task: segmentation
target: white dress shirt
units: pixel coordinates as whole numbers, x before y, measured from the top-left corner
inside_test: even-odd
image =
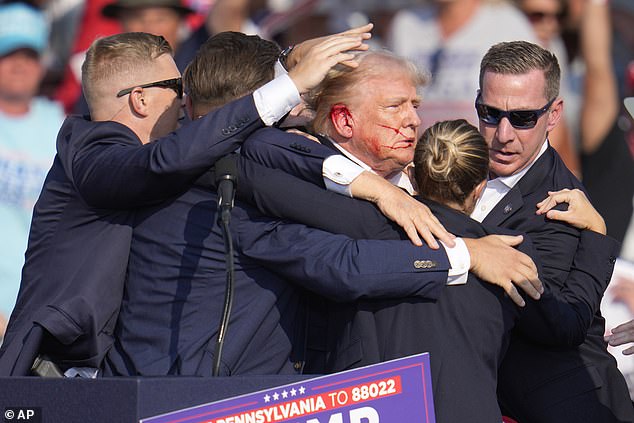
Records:
[[[508,176],[495,178],[487,181],[486,187],[477,202],[471,216],[475,220],[482,222],[490,212],[502,199],[519,181],[528,171],[533,165],[544,153],[549,145],[547,140],[543,144],[536,158],[527,166],[518,173]]]

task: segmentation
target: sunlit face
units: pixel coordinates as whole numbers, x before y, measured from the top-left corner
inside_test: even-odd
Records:
[[[43,75],[43,67],[36,52],[30,49],[19,49],[4,56],[0,57],[0,96],[4,99],[15,101],[22,101],[27,100],[36,95]]]
[[[480,131],[484,137],[489,147],[490,167],[491,172],[498,176],[510,176],[522,170],[535,159],[549,132],[555,127],[562,113],[563,103],[561,99],[557,99],[546,113],[540,116],[535,127],[528,129],[517,129],[512,126],[507,118],[503,116],[498,125],[489,125],[479,120]],[[535,110],[543,107],[550,101],[544,95],[545,79],[542,71],[536,70],[520,75],[506,75],[488,72],[484,76],[481,94],[482,103],[503,111],[520,110]]]
[[[120,18],[121,24],[125,32],[145,32],[150,34],[163,36],[174,50],[178,49],[179,41],[179,33],[182,22],[182,16],[174,9],[167,7],[141,7],[128,9],[122,12]]]
[[[152,97],[150,104],[152,108],[151,115],[155,122],[150,135],[151,140],[157,139],[168,134],[176,129],[178,125],[178,120],[183,112],[182,107],[182,99],[179,99],[175,91],[169,88],[153,87],[148,88],[144,88],[144,94]],[[150,82],[180,77],[180,73],[177,68],[171,55],[164,54],[156,59],[156,72],[152,81],[142,81],[145,82]]]
[[[350,101],[349,110],[353,122],[352,137],[343,146],[382,176],[389,176],[404,169],[413,159],[415,146],[418,136],[418,128],[421,122],[416,110],[421,102],[415,84],[409,72],[393,64],[387,67],[381,75],[368,78],[360,83],[355,97]]]

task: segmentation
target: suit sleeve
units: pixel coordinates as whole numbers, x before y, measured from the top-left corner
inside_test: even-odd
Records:
[[[327,191],[312,183],[300,179],[283,171],[266,167],[241,157],[238,162],[239,178],[237,197],[242,200],[253,205],[263,214],[295,221],[330,232],[343,234],[356,239],[407,239],[397,226],[386,218],[372,203],[347,197]]]
[[[563,286],[557,290],[547,285],[544,295],[539,301],[528,300],[517,325],[524,335],[537,342],[552,345],[574,346],[579,345],[585,340],[587,332],[599,307],[604,292],[610,280],[619,249],[619,243],[615,240],[592,231],[581,231],[579,242],[570,270]]]
[[[83,199],[92,207],[115,209],[127,209],[143,206],[169,198],[185,189],[195,177],[205,171],[220,157],[238,148],[248,135],[263,125],[251,96],[246,96],[233,102],[202,118],[187,124],[167,136],[149,144],[141,145],[129,130],[121,125],[97,125],[96,129],[76,143],[61,149],[58,141],[58,151],[67,172]]]
[[[363,298],[390,298],[414,296],[436,299],[446,283],[449,264],[444,251],[413,246],[409,241],[383,240],[354,240],[342,235],[332,234],[298,224],[288,223],[259,216],[256,212],[235,208],[233,222],[240,222],[233,229],[237,247],[243,254],[283,277],[319,294],[336,301],[351,301]],[[235,216],[244,212],[246,216]]]
[[[245,157],[255,162],[274,169],[280,169],[297,177],[321,187],[325,187],[322,175],[323,162],[325,158],[339,153],[328,147],[297,134],[289,133],[273,128],[265,128],[256,132],[245,141],[241,154]]]

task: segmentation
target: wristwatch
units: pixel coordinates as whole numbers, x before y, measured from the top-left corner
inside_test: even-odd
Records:
[[[280,52],[279,57],[278,55],[278,60],[283,67],[288,73],[289,70],[287,63],[288,57],[294,48],[296,46],[288,46]]]

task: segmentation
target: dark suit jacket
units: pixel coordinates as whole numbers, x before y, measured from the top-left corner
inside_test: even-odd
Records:
[[[232,312],[222,357],[222,375],[292,373],[301,370],[303,360],[305,317],[302,291],[306,289],[328,297],[351,301],[363,297],[387,298],[408,295],[436,298],[447,277],[448,262],[443,251],[429,256],[406,241],[355,241],[343,236],[263,217],[254,210],[236,202],[230,226],[235,250],[235,289]],[[115,346],[106,357],[106,374],[125,375],[210,375],[225,291],[225,252],[222,234],[216,222],[217,197],[205,186],[195,186],[176,199],[138,213],[133,236],[125,293],[117,326]],[[414,265],[422,259],[434,264],[425,268]]]
[[[34,211],[19,294],[0,353],[0,375],[27,375],[35,355],[40,352],[48,354],[63,367],[78,366],[98,367],[112,343],[112,334],[121,298],[132,230],[131,226],[134,209],[172,196],[181,191],[220,157],[235,149],[250,132],[263,125],[256,110],[252,97],[248,96],[155,142],[141,146],[139,139],[129,128],[114,122],[94,122],[78,117],[69,117],[61,128],[57,143],[58,151]],[[29,334],[39,337],[43,333],[43,339],[29,339]]]
[[[579,231],[564,224],[535,215],[535,203],[546,197],[547,192],[568,188],[585,189],[567,169],[553,148],[549,147],[519,182],[500,202],[483,222],[529,233],[537,250],[543,268],[542,281],[555,291],[574,289],[585,293],[586,305],[594,311],[594,317],[589,325],[586,338],[580,346],[573,348],[551,348],[531,342],[520,335],[514,337],[501,368],[499,389],[501,402],[511,415],[523,422],[587,421],[616,422],[634,422],[634,413],[625,382],[604,342],[605,323],[600,314],[598,305],[589,299],[596,295],[596,290],[604,290],[610,279],[614,262],[618,253],[618,246],[602,251],[595,246],[579,243]],[[583,275],[593,273],[604,282],[600,285],[591,285],[584,283]],[[597,253],[583,260],[575,255],[580,248]]]
[[[556,307],[546,314],[550,319],[551,325],[560,327],[559,340],[560,345],[575,345],[582,342],[598,308],[603,291],[607,285],[612,267],[611,257],[618,246],[613,241],[590,232],[583,232],[580,249],[576,248],[579,232],[560,224],[571,233],[575,234],[575,249],[577,255],[569,266],[570,273],[562,280],[562,286],[554,291],[565,305],[564,309],[571,313],[564,314]],[[274,166],[287,168],[319,184],[319,177],[307,175],[321,168],[320,156],[329,154],[320,146],[303,141],[299,138],[282,137],[271,130],[264,130],[255,134],[245,145],[243,153]],[[378,319],[374,320],[366,307],[360,307],[346,330],[339,330],[337,345],[323,345],[319,347],[325,351],[338,350],[334,359],[330,356],[326,363],[329,369],[334,370],[385,359],[381,353],[373,353],[364,340],[372,339]],[[539,338],[545,334],[525,326],[525,322],[535,322],[534,317],[519,319],[526,335],[533,335],[531,341],[544,343],[544,339]],[[279,213],[295,213],[289,207],[265,205],[263,211]],[[305,160],[300,160],[301,164],[286,164],[296,160],[297,153],[301,154]],[[355,344],[354,338],[359,340],[356,354],[351,354]],[[251,195],[255,201],[262,201],[266,196]],[[257,138],[267,139],[267,143],[261,144],[253,142]],[[393,339],[410,340],[411,336],[398,336]],[[312,198],[317,195],[316,191],[306,188]],[[335,206],[334,221],[338,221],[336,211],[344,207]],[[324,203],[329,203],[337,199],[331,195]],[[330,223],[329,230],[348,230],[345,228],[336,229]],[[353,357],[362,357],[360,362],[354,363]],[[395,340],[383,341],[386,345],[392,345]],[[553,271],[549,269],[540,274],[548,275]],[[269,148],[272,144],[279,145],[279,149]],[[381,343],[382,335],[373,341]],[[604,261],[598,262],[596,257],[604,257]],[[453,228],[459,235],[461,227]],[[566,315],[569,317],[560,322],[561,318]],[[396,326],[392,325],[390,330],[395,331]],[[298,194],[294,191],[293,198],[297,198]],[[283,158],[278,158],[281,149]],[[532,204],[536,204],[540,200],[535,200]],[[385,317],[381,317],[380,321],[385,321]],[[287,186],[295,184],[286,182]],[[261,175],[257,180],[262,181]],[[375,318],[380,314],[374,313]]]

